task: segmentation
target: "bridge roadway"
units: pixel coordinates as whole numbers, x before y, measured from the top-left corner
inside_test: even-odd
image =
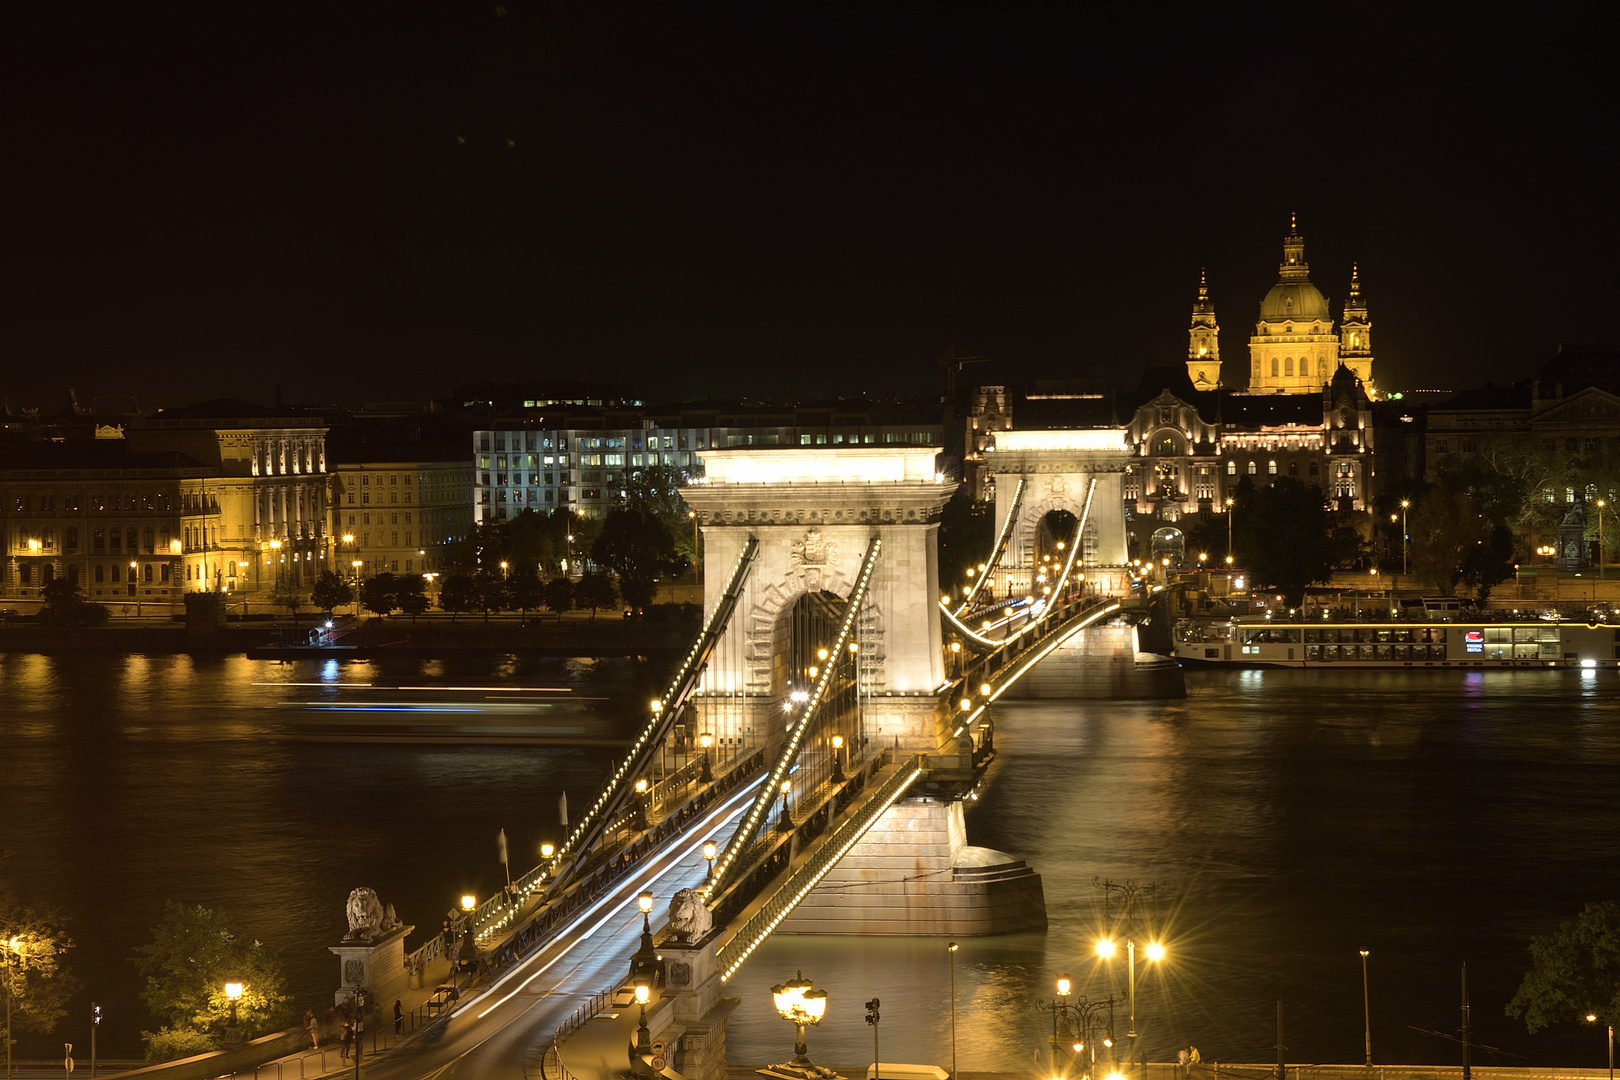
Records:
[[[540,1078],[540,1060],[557,1028],[592,996],[626,977],[630,957],[638,946],[641,928],[635,899],[644,889],[666,898],[679,888],[701,885],[707,870],[701,852],[703,841],[717,836],[728,839],[758,786],[757,780],[731,793],[684,833],[682,842],[646,859],[620,881],[614,889],[557,932],[550,942],[489,985],[462,1000],[448,1021],[363,1064],[365,1075],[373,1080],[450,1080],[456,1078]]]

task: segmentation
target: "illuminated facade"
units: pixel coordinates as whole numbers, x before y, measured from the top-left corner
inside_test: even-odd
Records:
[[[335,570],[346,578],[369,577],[381,573],[436,573],[442,571],[444,546],[469,535],[473,522],[473,469],[468,461],[419,461],[401,460],[334,462],[331,467],[332,536],[335,543]]]
[[[1309,279],[1309,266],[1305,259],[1303,238],[1292,218],[1289,233],[1284,239],[1279,279],[1261,302],[1254,335],[1250,339],[1249,394],[1299,394],[1320,392],[1333,378],[1341,363],[1374,395],[1369,315],[1365,301],[1361,296],[1358,269],[1353,269],[1349,298],[1344,306],[1343,333],[1335,327],[1327,299]],[[1213,324],[1213,309],[1208,316]]]
[[[217,537],[220,512],[213,470],[175,453],[130,454],[121,439],[73,443],[38,443],[9,454],[0,474],[0,536],[4,539],[0,570],[0,595],[16,599],[39,599],[43,585],[61,577],[72,582],[88,600],[111,605],[176,605],[188,585],[188,568],[204,564]]]
[[[279,577],[286,576],[296,587],[307,588],[330,557],[331,542],[327,525],[326,424],[321,418],[241,401],[218,400],[162,412],[131,426],[126,435],[132,452],[179,451],[211,471],[210,498],[219,507],[215,526],[187,543],[183,583],[188,588],[235,592],[270,591]]]

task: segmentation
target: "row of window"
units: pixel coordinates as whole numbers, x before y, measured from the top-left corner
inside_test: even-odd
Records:
[[[219,512],[217,496],[211,495],[191,494],[176,499],[166,494],[115,495],[110,497],[94,494],[85,497],[76,492],[16,495],[12,500],[13,512],[23,513],[67,511],[79,511],[85,507],[93,511],[113,510],[123,512],[151,511],[169,513],[174,511],[177,502],[182,513]]]
[[[395,504],[402,502],[406,504],[412,504],[412,495],[411,491],[404,491],[402,501],[399,492],[389,492],[388,502]],[[371,493],[367,491],[362,491],[358,493],[360,497],[359,502],[366,505],[371,503]],[[350,490],[347,494],[347,503],[353,505],[356,501],[356,493]],[[382,503],[381,493],[379,492],[378,502]]]
[[[1271,357],[1270,370],[1271,377],[1291,377],[1296,374],[1295,367],[1296,362],[1294,357],[1279,358]],[[1301,377],[1310,375],[1311,357],[1301,357],[1298,361],[1298,373]],[[1316,373],[1319,378],[1327,378],[1327,359],[1319,356],[1316,360]]]

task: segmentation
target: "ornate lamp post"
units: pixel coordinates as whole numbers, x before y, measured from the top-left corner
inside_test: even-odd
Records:
[[[644,890],[637,898],[638,907],[643,916],[643,928],[638,949],[632,958],[631,975],[633,980],[645,980],[650,986],[657,968],[658,960],[650,927],[650,914],[654,901],[653,893]]]
[[[646,1006],[650,999],[650,983],[644,978],[638,978],[634,985],[635,998],[640,1010],[636,1041],[632,1049],[632,1069],[642,1064],[640,1060],[652,1055],[652,1047],[646,1015]]]
[[[710,751],[713,744],[713,736],[708,733],[704,733],[699,736],[699,744],[703,752],[703,758],[701,766],[701,780],[707,782],[713,780],[713,774],[710,756]]]
[[[822,1072],[807,1058],[806,1026],[819,1024],[825,1014],[826,996],[824,991],[813,990],[811,982],[804,979],[801,971],[796,979],[773,987],[772,993],[775,1006],[782,1017],[796,1025],[795,1057],[790,1063],[771,1066],[771,1072],[805,1080],[816,1080]]]
[[[238,1019],[238,1002],[243,992],[243,982],[233,980],[225,983],[223,989],[229,1003],[229,1017],[223,1040],[229,1045],[239,1044],[242,1040]]]
[[[1072,1004],[1068,999],[1072,989],[1072,980],[1065,974],[1059,976],[1056,983],[1058,997],[1046,1002],[1037,1002],[1037,1008],[1051,1013],[1053,1018],[1051,1041],[1051,1071],[1054,1078],[1064,1075],[1056,1057],[1063,1037],[1068,1036],[1070,1061],[1080,1060],[1083,1075],[1088,1076],[1096,1061],[1096,1047],[1093,1032],[1100,1024],[1100,1016],[1105,1009],[1108,1015],[1103,1040],[1105,1047],[1112,1047],[1113,1008],[1119,1002],[1113,997],[1092,1001],[1083,996]],[[1108,1080],[1116,1080],[1118,1073],[1111,1071]]]
[[[704,843],[702,849],[703,856],[706,862],[706,872],[705,883],[711,883],[713,879],[713,862],[717,855],[718,849],[715,841],[709,840]]]
[[[833,780],[842,781],[845,777],[843,761],[843,750],[845,742],[843,736],[834,734],[831,739],[831,744],[834,752],[833,771]]]

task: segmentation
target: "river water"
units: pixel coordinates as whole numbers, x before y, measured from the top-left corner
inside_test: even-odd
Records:
[[[1531,1037],[1502,1011],[1528,962],[1527,938],[1620,891],[1620,711],[1613,674],[1562,672],[1191,672],[1184,702],[1022,702],[998,710],[997,761],[968,818],[969,841],[1024,856],[1043,875],[1051,924],[1047,933],[963,940],[955,966],[957,1057],[963,1070],[1013,1068],[1044,1053],[1052,1019],[1034,1007],[1064,971],[1092,998],[1125,992],[1122,960],[1103,967],[1090,946],[1100,924],[1096,878],[1158,883],[1166,962],[1139,966],[1137,1021],[1148,1056],[1163,1061],[1190,1041],[1208,1061],[1274,1061],[1280,999],[1287,1060],[1360,1062],[1363,1052],[1361,948],[1367,949],[1375,1061],[1455,1062],[1459,1048],[1434,1034],[1458,1028],[1459,965],[1468,962],[1476,1040],[1503,1050],[1502,1063],[1602,1065],[1604,1034],[1579,1024]],[[58,904],[72,916],[73,968],[89,987],[64,1038],[77,1036],[92,996],[106,1008],[102,1055],[137,1054],[145,1016],[128,956],[171,900],[217,908],[282,954],[299,1005],[330,999],[346,893],[365,883],[425,931],[465,888],[486,895],[501,880],[494,835],[506,829],[515,871],[533,864],[540,840],[555,837],[558,792],[584,803],[664,672],[647,662],[501,659],[281,665],[230,658],[0,655],[0,872],[20,894]],[[730,1060],[758,1064],[788,1056],[793,1030],[770,1009],[768,987],[800,971],[829,993],[828,1019],[809,1036],[813,1059],[848,1066],[871,1059],[861,1002],[881,997],[883,1059],[950,1063],[951,969],[943,941],[779,937],[761,949],[726,990],[743,1000],[730,1025]],[[441,742],[440,726],[474,727],[509,746]],[[23,1039],[22,1054],[46,1057],[62,1039]]]

